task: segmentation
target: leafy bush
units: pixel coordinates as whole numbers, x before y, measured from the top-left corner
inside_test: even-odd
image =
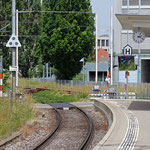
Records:
[[[80,99],[84,99],[88,97],[88,94],[86,93],[81,93],[76,96]]]

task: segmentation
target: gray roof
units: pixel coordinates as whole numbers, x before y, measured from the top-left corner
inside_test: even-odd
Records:
[[[85,67],[85,71],[89,72],[90,71],[96,71],[96,64],[94,63],[86,63]],[[108,63],[98,63],[98,71],[102,72],[106,72],[108,69]]]

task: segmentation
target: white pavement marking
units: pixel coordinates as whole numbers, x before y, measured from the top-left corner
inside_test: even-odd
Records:
[[[118,104],[119,107],[122,108],[122,109],[126,116],[128,121],[128,128],[127,130],[124,138],[117,150],[133,150],[138,137],[139,131],[139,126],[138,119],[136,117],[131,111],[127,110],[125,106]]]

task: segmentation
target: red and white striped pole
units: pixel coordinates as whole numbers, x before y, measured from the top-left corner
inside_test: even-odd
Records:
[[[0,97],[2,97],[3,93],[3,73],[0,73]]]
[[[127,71],[125,71],[125,87],[126,95],[126,99],[128,99],[128,78],[129,72]]]

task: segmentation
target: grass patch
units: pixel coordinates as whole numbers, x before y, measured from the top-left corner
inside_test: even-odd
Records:
[[[35,102],[42,103],[48,103],[63,102],[71,102],[80,101],[88,97],[88,94],[87,93],[83,93],[68,95],[66,93],[57,91],[41,91],[37,93],[35,93],[33,94],[33,98],[37,101]]]
[[[30,79],[26,79],[22,78],[22,80],[20,77],[19,81],[19,85],[23,88],[27,86],[28,86],[32,88],[44,87],[51,88],[54,90],[63,90],[75,92],[81,92],[80,94],[74,95],[69,96],[72,98],[68,98],[68,95],[67,94],[67,97],[65,93],[53,91],[55,93],[48,94],[48,96],[46,94],[40,97],[36,96],[36,94],[34,95],[34,99],[36,99],[38,103],[39,102],[50,102],[65,101],[65,99],[70,99],[69,100],[67,100],[71,102],[74,101],[79,101],[84,98],[84,94],[87,95],[91,93],[92,93],[92,88],[94,84],[83,85],[79,85],[63,84],[59,84],[55,82],[42,82],[34,81]],[[128,87],[128,91],[131,92],[135,92],[139,95],[141,95],[141,93],[147,93],[147,90],[149,94],[150,92],[150,84],[144,84],[140,83],[142,84],[129,84]],[[120,84],[111,86],[111,87],[116,89],[119,92],[125,92],[125,82],[124,84]],[[103,90],[108,90],[108,86],[103,86],[105,87],[101,87],[101,91],[103,94]],[[50,98],[49,96],[50,94],[51,96]],[[88,98],[86,97],[85,97],[86,99]]]
[[[17,131],[24,123],[34,117],[33,107],[32,109],[31,105],[32,103],[31,99],[29,99],[24,102],[20,103],[21,102],[16,102],[12,105],[11,103],[10,105],[9,99],[5,98],[0,98],[0,139],[4,138],[9,135],[13,132]]]
[[[30,79],[20,78],[19,81],[19,85],[23,88],[27,87],[28,86],[31,88],[37,88],[41,87],[41,88],[43,87],[44,89],[44,87],[56,89],[61,90],[61,89],[65,90],[74,91],[78,91],[84,93],[89,93],[91,91],[92,87],[92,85],[79,85],[63,84],[59,84],[55,82],[50,82],[44,81],[46,82],[35,81]]]

